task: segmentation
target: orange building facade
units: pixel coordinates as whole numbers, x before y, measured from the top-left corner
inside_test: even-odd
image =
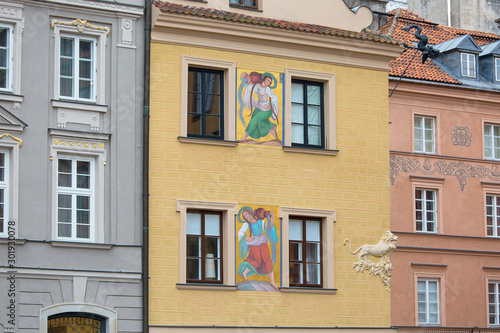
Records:
[[[392,275],[391,313],[392,325],[402,332],[500,332],[500,157],[498,153],[500,142],[500,85],[498,53],[496,49],[500,36],[440,26],[431,23],[408,11],[397,10],[382,31],[392,37],[403,40],[410,46],[416,41],[413,30],[406,32],[400,28],[418,23],[429,38],[429,42],[440,54],[422,64],[421,56],[418,52],[390,100],[391,198],[391,231],[399,237],[398,246],[392,258],[395,269]],[[408,48],[399,58],[391,63],[391,91],[416,51]]]

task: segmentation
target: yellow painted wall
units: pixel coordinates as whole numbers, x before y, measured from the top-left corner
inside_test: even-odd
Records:
[[[153,43],[151,59],[150,183],[150,325],[294,326],[390,327],[390,295],[379,278],[355,272],[351,266],[358,257],[350,254],[342,244],[345,238],[351,239],[355,248],[365,243],[376,243],[384,231],[389,229],[389,168],[388,81],[386,72],[230,52]],[[234,292],[178,290],[179,262],[179,215],[176,211],[176,199],[230,202],[337,210],[337,220],[335,227],[335,288],[339,289],[336,295],[320,295],[238,291]],[[234,148],[181,143],[177,139],[180,133],[181,55],[235,61],[238,68],[253,68],[267,71],[284,72],[286,67],[336,74],[337,142],[338,156],[325,156],[284,152],[280,147],[239,144]]]

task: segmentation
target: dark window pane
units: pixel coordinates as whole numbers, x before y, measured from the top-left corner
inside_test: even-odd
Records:
[[[205,110],[207,114],[214,115],[220,115],[222,110],[221,111],[221,106],[219,102],[220,101],[220,97],[216,95],[208,95],[207,98],[206,106]]]
[[[0,67],[5,68],[7,67],[7,54],[8,54],[6,49],[0,49]]]
[[[77,238],[81,238],[86,239],[90,238],[90,226],[88,225],[77,225]]]
[[[91,81],[85,80],[79,80],[79,97],[85,99],[91,99]]]
[[[89,213],[90,213],[89,211],[77,210],[77,223],[82,224],[90,224]]]
[[[92,71],[92,63],[89,61],[84,60],[80,60],[79,65],[79,74],[80,78],[85,79],[91,79]]]
[[[306,275],[307,273],[307,283],[309,284],[313,284],[318,285],[321,283],[320,280],[320,276],[321,268],[319,264],[307,264],[306,268],[307,270]]]
[[[77,196],[77,209],[82,209],[89,210],[90,208],[90,197],[88,196]]]
[[[85,175],[89,175],[90,173],[90,162],[86,161],[77,161],[77,173],[80,174]]]
[[[60,81],[60,95],[62,96],[69,97],[73,97],[73,79],[63,78],[61,78]]]
[[[81,175],[77,176],[77,188],[90,188],[90,176],[79,176]]]
[[[8,36],[10,29],[6,27],[0,27],[0,47],[8,47]]]
[[[60,60],[60,75],[62,76],[73,77],[73,59],[66,59],[64,58]]]
[[[189,71],[188,76],[188,91],[191,92],[197,92],[201,93],[201,86],[202,82],[201,78],[202,74],[197,72]]]
[[[189,280],[200,280],[201,278],[201,274],[200,276],[201,270],[201,260],[199,259],[187,259],[186,272],[186,278]]]
[[[7,88],[7,70],[5,69],[0,69],[0,88]]]
[[[72,162],[71,160],[59,159],[58,162],[58,172],[71,173],[72,171]]]
[[[205,93],[210,94],[219,94],[220,92],[220,75],[212,73],[205,73]]]
[[[71,195],[58,194],[58,207],[61,208],[71,208],[72,206],[72,204]]]
[[[302,284],[303,282],[302,274],[303,270],[302,265],[301,263],[290,263],[289,276],[289,280],[290,284]]]
[[[205,256],[207,256],[211,254],[215,258],[220,258],[219,249],[220,248],[219,243],[219,237],[205,237],[205,245],[206,247],[205,252]]]
[[[190,257],[201,257],[201,237],[197,236],[187,236],[187,256]]]
[[[66,57],[73,57],[74,41],[74,40],[75,39],[71,38],[62,37],[60,43],[61,43],[60,48],[60,55]]]
[[[307,256],[306,261],[308,263],[320,263],[320,244],[318,243],[307,243],[306,246],[306,252]]]
[[[70,223],[72,219],[71,218],[71,210],[65,209],[58,209],[58,222],[65,222]]]
[[[81,40],[80,43],[80,58],[87,59],[92,59],[92,41],[87,41]]]
[[[58,236],[61,237],[71,237],[71,224],[68,224],[58,223]]]
[[[206,116],[206,135],[209,136],[218,136],[220,135],[220,131],[221,123],[220,125],[221,118],[217,116]]]
[[[302,243],[298,243],[290,242],[289,247],[289,260],[295,261],[299,261],[302,260]]]

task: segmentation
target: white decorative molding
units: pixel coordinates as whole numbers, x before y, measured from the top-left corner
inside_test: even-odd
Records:
[[[87,29],[102,31],[106,31],[106,37],[108,37],[110,33],[110,28],[106,27],[95,26],[91,24],[86,20],[78,19],[76,19],[72,21],[61,21],[53,19],[51,22],[51,28],[54,29],[55,25],[75,26],[77,28],[78,32],[82,33]]]
[[[97,9],[105,11],[124,13],[131,14],[140,15],[144,15],[144,6],[139,6],[129,5],[121,3],[117,3],[108,1],[104,2],[100,1],[80,0],[46,0],[46,2],[51,3],[55,3],[67,5],[72,6],[77,6],[87,8]]]
[[[381,238],[379,242],[375,245],[365,244],[361,246],[354,252],[351,249],[351,243],[349,239],[344,239],[344,246],[349,242],[349,252],[352,254],[358,254],[358,262],[353,263],[352,267],[358,272],[363,272],[368,269],[370,275],[380,277],[384,285],[387,286],[387,291],[391,291],[391,285],[390,283],[393,266],[390,260],[391,255],[396,248],[398,237],[388,230]],[[368,258],[369,255],[380,258],[380,262],[376,263],[371,262]]]
[[[67,127],[67,123],[81,124],[85,125],[89,125],[89,130],[92,132],[98,132],[100,129],[100,118],[98,114],[94,112],[83,111],[79,110],[69,109],[64,109],[60,108],[62,109],[58,109],[57,124],[58,129],[64,129]]]
[[[9,3],[2,1],[0,1],[0,19],[15,20],[22,20],[22,16],[23,6],[22,4],[17,4],[9,2]]]
[[[117,47],[124,47],[135,48],[133,36],[134,36],[135,21],[129,18],[121,18],[120,21],[121,24],[120,42]]]

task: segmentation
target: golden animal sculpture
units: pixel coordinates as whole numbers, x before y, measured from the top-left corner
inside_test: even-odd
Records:
[[[374,245],[368,244],[361,245],[354,253],[351,249],[351,243],[349,239],[344,239],[344,246],[349,242],[349,252],[352,254],[358,254],[359,261],[354,263],[352,267],[356,269],[356,272],[362,272],[369,269],[370,275],[374,276],[378,275],[382,280],[383,284],[387,286],[387,291],[390,291],[391,286],[390,285],[391,272],[393,268],[392,264],[390,260],[391,255],[396,248],[398,237],[389,231],[387,231],[380,239],[379,243]],[[379,263],[373,263],[368,259],[368,255],[380,258]]]

